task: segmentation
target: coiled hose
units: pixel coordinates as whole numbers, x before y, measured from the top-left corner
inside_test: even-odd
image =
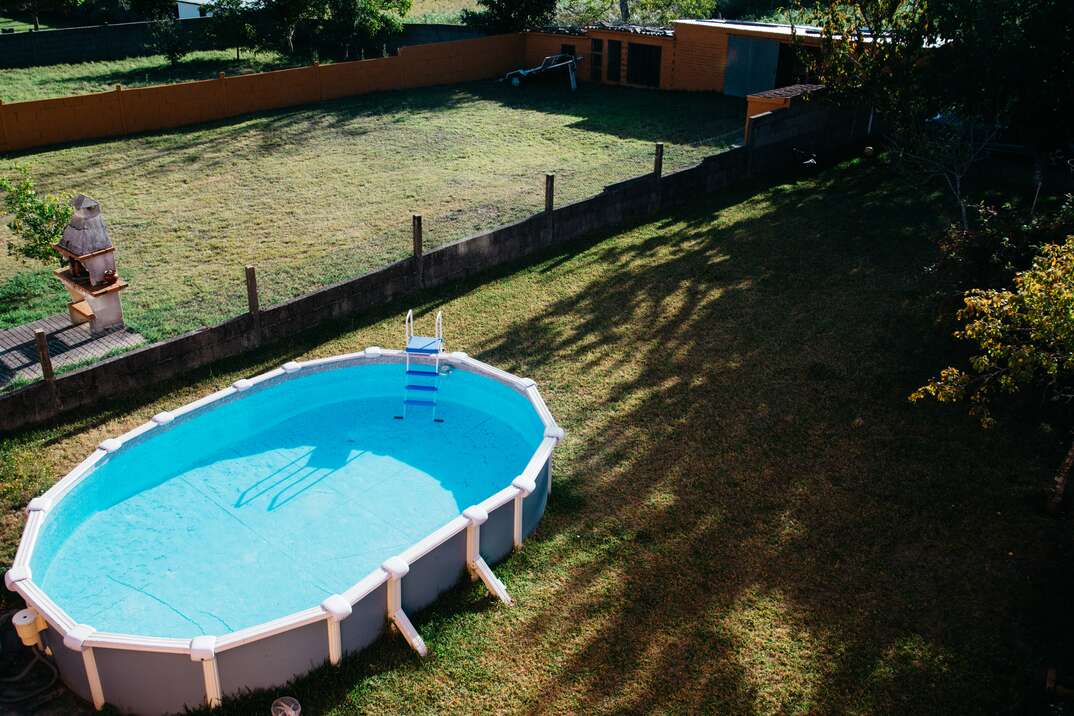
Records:
[[[18,644],[16,651],[29,651],[31,659],[25,663],[17,674],[0,676],[0,705],[15,705],[38,699],[54,688],[58,680],[58,670],[51,660],[45,656],[41,649],[24,647],[16,640],[9,639],[14,630],[11,624],[11,618],[17,610],[10,610],[0,614],[0,633],[4,638],[0,640],[6,662],[12,649],[12,644]],[[52,700],[47,697],[44,701]]]

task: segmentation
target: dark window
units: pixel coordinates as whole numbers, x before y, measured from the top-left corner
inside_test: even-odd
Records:
[[[631,43],[628,46],[628,57],[627,80],[630,84],[658,87],[660,83],[661,59],[661,47],[657,45],[647,45]]]
[[[608,56],[606,77],[609,82],[620,82],[621,78],[621,67],[622,43],[617,40],[608,40]]]
[[[561,44],[561,54],[565,54],[573,56],[577,55],[576,54],[576,46],[572,44]]]
[[[603,61],[603,40],[594,38],[591,42],[591,49],[589,61],[590,63],[590,76],[591,80],[600,82],[601,78]]]

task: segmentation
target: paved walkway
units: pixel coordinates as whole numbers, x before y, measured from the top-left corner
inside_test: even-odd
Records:
[[[0,331],[0,388],[16,380],[32,381],[42,377],[34,336],[34,329],[45,329],[54,370],[73,363],[83,363],[101,358],[118,349],[127,349],[141,345],[146,341],[141,335],[127,329],[96,337],[90,336],[89,324],[71,325],[69,315],[59,314],[15,328]]]

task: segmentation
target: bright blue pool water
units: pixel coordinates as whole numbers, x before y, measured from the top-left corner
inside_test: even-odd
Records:
[[[112,455],[50,511],[31,560],[35,580],[74,620],[102,631],[185,638],[203,634],[220,635],[318,605],[326,596],[344,591],[375,568],[472,506],[507,486],[522,471],[543,437],[543,425],[526,397],[489,378],[458,369],[439,379],[439,424],[424,407],[411,411],[405,421],[392,417],[401,413],[403,367],[392,364],[358,366],[297,375],[272,386],[251,390],[213,408],[154,431]]]

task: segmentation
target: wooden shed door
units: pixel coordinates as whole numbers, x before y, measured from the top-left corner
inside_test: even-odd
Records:
[[[734,35],[728,35],[728,53],[724,79],[724,94],[741,97],[774,88],[779,54],[779,42],[775,40]]]

